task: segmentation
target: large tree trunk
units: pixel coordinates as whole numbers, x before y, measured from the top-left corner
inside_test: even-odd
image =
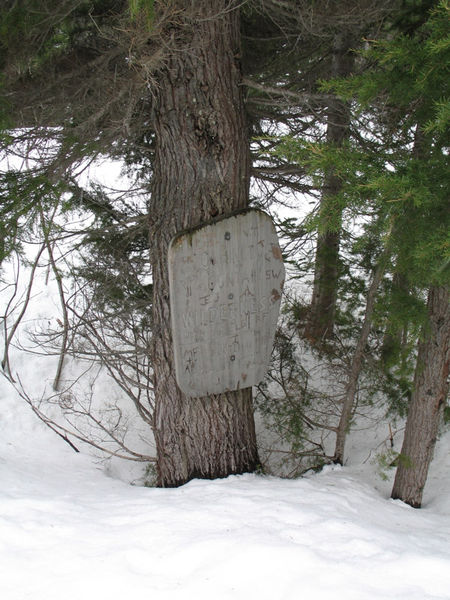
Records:
[[[170,316],[167,259],[168,242],[179,231],[247,206],[249,198],[249,142],[243,102],[239,63],[240,51],[239,12],[228,0],[185,0],[179,3],[178,24],[171,29],[170,57],[159,75],[154,117],[156,137],[156,150],[150,211],[152,260],[154,284],[154,346],[155,404],[154,431],[157,449],[158,485],[166,487],[180,485],[195,477],[214,478],[255,470],[258,462],[253,413],[251,388],[212,397],[190,398],[184,396],[175,382]]]
[[[321,341],[332,336],[334,328],[339,270],[339,251],[340,245],[342,209],[336,204],[336,198],[342,187],[341,179],[337,175],[332,167],[325,175],[324,179],[320,209],[320,229],[317,241],[315,261],[313,292],[305,334],[312,342],[320,345]],[[348,103],[336,98],[330,103],[327,113],[327,142],[337,147],[342,146],[349,136],[350,132],[350,112]],[[352,72],[354,61],[350,38],[341,33],[335,37],[331,70],[331,77],[346,77]]]
[[[400,499],[414,507],[421,508],[422,496],[434,450],[440,421],[446,401],[449,387],[448,381],[450,358],[450,322],[449,289],[444,287],[432,287],[429,292],[428,301],[428,324],[424,327],[423,338],[419,343],[413,393],[406,424],[405,433],[391,498]]]

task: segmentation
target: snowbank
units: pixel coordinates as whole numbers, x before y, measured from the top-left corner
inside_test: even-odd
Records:
[[[1,404],[0,439],[0,597],[6,600],[63,600],[95,599],[122,600],[126,597],[165,599],[296,599],[300,598],[360,600],[391,599],[425,600],[450,598],[450,488],[439,489],[434,471],[424,509],[419,511],[386,498],[349,468],[327,468],[320,474],[294,481],[254,475],[237,476],[215,481],[194,481],[178,489],[165,490],[131,486],[108,477],[89,457],[73,453],[67,445],[33,418],[28,408],[16,400],[2,381],[0,388]],[[449,438],[443,439],[439,447],[436,466],[442,468],[448,463]]]

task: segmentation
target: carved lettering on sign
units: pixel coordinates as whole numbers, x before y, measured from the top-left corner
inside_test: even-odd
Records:
[[[172,240],[169,250],[169,273],[172,321],[176,375],[179,387],[189,396],[216,394],[258,384],[263,379],[269,363],[280,305],[285,273],[281,253],[273,223],[267,214],[254,208],[178,235]]]

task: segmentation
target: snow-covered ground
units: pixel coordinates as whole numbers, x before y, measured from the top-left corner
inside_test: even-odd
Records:
[[[388,485],[379,489],[366,481],[369,472],[361,467],[327,468],[321,473],[293,481],[254,475],[236,476],[214,481],[193,481],[178,489],[158,489],[133,486],[105,475],[104,468],[86,455],[78,454],[33,417],[28,407],[11,393],[5,381],[0,382],[0,598],[7,600],[104,600],[120,600],[126,597],[161,599],[297,599],[394,599],[425,600],[450,598],[450,436],[442,437],[421,511],[388,499]]]
[[[392,476],[386,482],[377,476],[374,461],[367,458],[378,442],[373,430],[354,431],[348,442],[349,466],[326,470],[294,481],[255,475],[236,476],[214,481],[193,481],[178,489],[147,488],[126,482],[136,478],[136,471],[115,462],[109,470],[86,452],[75,454],[66,443],[38,421],[24,401],[19,398],[5,379],[0,376],[0,600],[121,600],[125,598],[243,600],[329,600],[427,600],[450,599],[450,432],[440,438],[425,493],[423,510],[416,510],[389,498]],[[12,371],[18,369],[28,391],[39,398],[44,380],[51,381],[57,356],[50,367],[43,367],[42,358],[11,349]],[[59,306],[47,286],[38,286],[33,294],[34,303],[24,320],[24,330],[38,318],[56,319]],[[110,397],[112,392],[103,381],[103,396]]]

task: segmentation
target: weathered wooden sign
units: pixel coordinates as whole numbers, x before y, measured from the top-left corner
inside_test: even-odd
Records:
[[[228,217],[177,235],[171,242],[168,255],[173,342],[177,384],[186,395],[194,397],[220,393],[252,386],[261,382],[267,371],[274,339],[285,274],[280,247],[272,220],[266,213],[256,209],[249,209]]]

